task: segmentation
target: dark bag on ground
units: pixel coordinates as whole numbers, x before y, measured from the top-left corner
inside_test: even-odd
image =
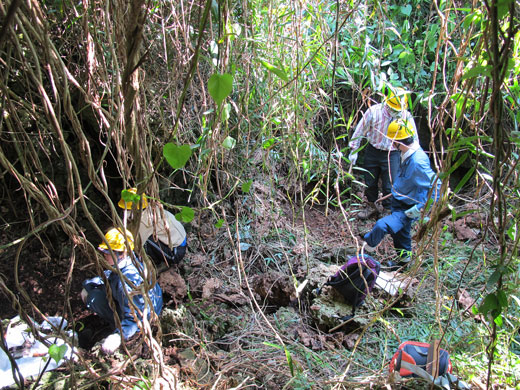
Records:
[[[328,280],[325,284],[331,286],[344,297],[345,301],[352,307],[352,312],[351,316],[346,316],[341,319],[344,321],[353,317],[355,313],[356,308],[360,306],[364,301],[368,293],[372,291],[380,271],[380,263],[370,256],[366,255],[353,256],[332,276]]]

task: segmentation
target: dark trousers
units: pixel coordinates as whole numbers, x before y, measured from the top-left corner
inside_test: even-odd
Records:
[[[366,197],[369,202],[377,201],[379,194],[378,184],[380,177],[382,182],[382,191],[383,197],[391,192],[391,185],[390,174],[393,181],[397,177],[399,165],[400,153],[399,151],[391,151],[389,156],[387,151],[380,150],[375,148],[370,144],[368,144],[364,151],[364,161],[363,168],[366,169],[364,176],[366,186],[365,193]],[[381,203],[386,209],[390,209],[391,205],[391,200],[387,199]],[[390,168],[389,170],[388,160],[390,160]]]
[[[407,210],[410,206],[394,201],[392,201],[392,213],[378,220],[370,232],[364,235],[364,239],[370,247],[376,247],[383,239],[386,234],[390,234],[392,236],[394,243],[394,247],[399,257],[406,257],[410,256],[412,248],[411,235],[411,226],[413,220],[407,217],[403,211]]]
[[[114,319],[114,313],[109,304],[107,295],[105,285],[99,285],[95,286],[91,285],[85,285],[84,287],[88,294],[86,301],[86,306],[104,320],[110,325],[111,329],[115,329],[116,327]],[[115,303],[117,312],[120,319],[122,319],[123,313],[116,301]]]
[[[184,258],[187,248],[186,241],[180,246],[171,249],[165,244],[160,241],[154,241],[151,235],[143,246],[146,253],[147,253],[157,266],[166,263],[170,266],[177,264]]]

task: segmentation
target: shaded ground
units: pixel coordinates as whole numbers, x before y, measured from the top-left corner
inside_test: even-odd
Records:
[[[382,323],[373,327],[372,339],[362,338],[358,328],[346,327],[332,333],[318,327],[313,318],[311,303],[313,286],[308,286],[298,295],[295,290],[307,277],[309,270],[321,264],[342,263],[342,254],[355,254],[360,233],[367,231],[375,221],[357,222],[352,208],[343,215],[339,209],[329,209],[326,215],[324,206],[317,205],[294,211],[282,195],[271,196],[270,190],[259,185],[255,189],[254,198],[248,200],[251,208],[238,215],[255,215],[255,219],[239,218],[239,223],[218,229],[203,215],[189,227],[189,252],[181,266],[161,274],[159,281],[165,294],[165,309],[162,318],[162,346],[166,364],[178,368],[180,378],[193,388],[211,387],[224,389],[246,383],[254,383],[262,387],[276,389],[292,383],[294,388],[316,388],[316,380],[325,383],[333,377],[340,381],[343,372],[352,383],[367,381],[383,385],[388,378],[380,373],[392,352],[381,353],[375,346],[388,337],[394,338],[390,347],[409,337]],[[37,310],[30,308],[26,295],[44,315],[63,315],[78,321],[85,321],[89,315],[79,298],[82,280],[96,273],[90,261],[80,250],[72,263],[65,237],[53,247],[56,253],[48,253],[36,238],[30,238],[22,249],[22,254],[15,266],[16,253],[14,247],[3,250],[0,271],[11,291],[24,291],[16,295],[23,307],[37,318]],[[448,232],[463,240],[476,238],[480,234],[477,221],[450,223]],[[382,262],[394,256],[391,240],[386,238],[375,256]],[[3,296],[0,315],[3,319],[13,317],[17,312]],[[384,306],[385,299],[376,297],[365,305],[368,314]],[[418,315],[413,305],[404,305],[398,310],[408,317]],[[135,344],[130,346],[137,356],[147,359],[151,356],[146,348],[136,349]],[[356,364],[350,360],[350,351],[357,348],[364,357]],[[16,239],[16,231],[2,233],[2,244]],[[18,272],[19,287],[16,287],[15,268]],[[105,359],[118,361],[118,356]],[[237,231],[242,247],[238,246]],[[285,344],[289,354],[283,352]],[[66,290],[70,279],[70,291]],[[390,321],[394,313],[389,311]]]

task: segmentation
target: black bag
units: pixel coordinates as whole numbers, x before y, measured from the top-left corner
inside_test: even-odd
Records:
[[[352,308],[352,312],[351,316],[346,316],[341,319],[345,321],[354,316],[356,308],[360,306],[364,301],[367,295],[373,288],[380,271],[380,263],[369,255],[362,255],[350,257],[348,261],[334,275],[330,277],[324,285],[330,285],[343,296],[345,300]],[[321,287],[317,292],[321,291]]]

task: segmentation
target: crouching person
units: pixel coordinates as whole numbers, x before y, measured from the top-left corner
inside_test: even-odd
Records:
[[[186,254],[187,244],[187,237],[186,232],[182,224],[177,220],[173,214],[166,210],[160,208],[159,203],[151,199],[150,206],[146,194],[142,194],[141,199],[136,209],[142,209],[138,231],[144,249],[147,255],[154,261],[155,265],[160,267],[164,265],[168,268],[174,265],[179,264]],[[132,210],[133,206],[133,202],[127,202],[121,198],[117,204],[121,209]],[[137,194],[137,188],[132,188],[128,190],[130,193]],[[137,217],[131,210],[130,217],[133,218]]]
[[[127,230],[124,235],[120,229],[113,228],[105,234],[105,240],[97,247],[104,255],[106,263],[110,266],[119,269],[123,278],[116,271],[104,270],[105,276],[110,288],[109,290],[100,276],[84,280],[81,298],[88,308],[110,324],[113,333],[104,339],[101,346],[102,351],[107,354],[112,354],[118,349],[121,343],[121,338],[128,339],[138,332],[139,328],[135,320],[136,316],[141,319],[145,309],[149,317],[151,309],[159,316],[162,309],[163,301],[161,288],[157,283],[148,290],[148,301],[143,296],[141,287],[145,273],[143,265],[134,254],[134,261],[128,252],[129,248],[133,253],[134,245],[133,235]],[[110,305],[106,290],[110,291],[121,326],[121,330],[117,327],[114,318],[114,313]],[[133,305],[129,304],[128,298],[132,299]],[[150,302],[153,308],[149,307]]]

